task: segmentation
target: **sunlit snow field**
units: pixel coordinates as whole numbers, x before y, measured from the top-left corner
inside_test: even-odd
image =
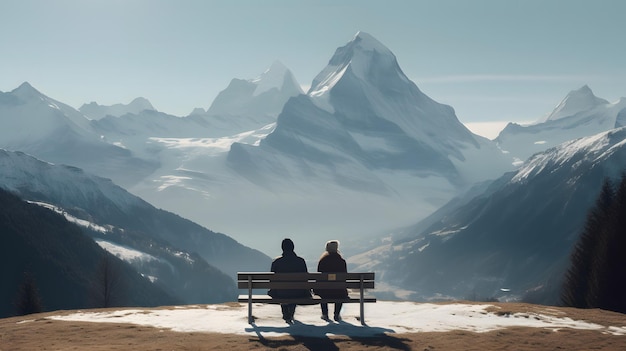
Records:
[[[127,323],[166,329],[179,332],[207,332],[249,335],[278,336],[287,335],[320,336],[330,335],[373,336],[385,333],[396,334],[426,332],[444,332],[458,330],[480,333],[512,327],[522,327],[543,328],[555,331],[562,328],[594,330],[613,335],[626,335],[626,326],[615,326],[609,327],[587,322],[558,317],[546,306],[545,314],[533,313],[499,313],[487,312],[491,305],[478,305],[458,303],[452,304],[437,304],[381,301],[365,306],[365,327],[356,318],[359,314],[359,304],[345,304],[342,312],[343,322],[326,322],[320,318],[320,309],[317,305],[297,307],[295,316],[296,322],[290,326],[282,320],[279,306],[255,304],[252,312],[256,319],[253,325],[247,323],[247,304],[232,305],[181,306],[170,309],[130,309],[100,312],[78,312],[68,315],[48,317],[57,320],[102,323]]]

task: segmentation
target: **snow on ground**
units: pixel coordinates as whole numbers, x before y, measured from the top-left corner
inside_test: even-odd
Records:
[[[247,324],[247,304],[241,304],[194,306],[178,306],[171,309],[132,309],[98,312],[78,312],[67,315],[60,315],[48,317],[55,320],[92,322],[101,323],[127,323],[166,329],[179,332],[205,332],[247,335],[262,335],[268,337],[292,335],[325,337],[329,335],[374,336],[386,333],[396,334],[426,332],[444,332],[458,330],[480,333],[512,327],[526,327],[543,328],[554,331],[564,328],[595,330],[608,334],[619,335],[626,335],[626,326],[614,326],[608,327],[583,321],[578,321],[552,315],[546,309],[546,314],[528,313],[498,313],[486,312],[490,305],[456,304],[438,304],[403,302],[381,301],[365,305],[365,319],[368,325],[364,326],[355,318],[359,315],[359,304],[345,304],[342,312],[343,322],[326,322],[320,318],[320,307],[316,305],[306,306],[298,306],[295,317],[296,321],[293,325],[286,324],[281,317],[279,305],[253,304],[253,314],[256,318],[254,324]]]

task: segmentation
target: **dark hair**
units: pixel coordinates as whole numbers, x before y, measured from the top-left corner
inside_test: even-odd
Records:
[[[292,240],[288,238],[284,238],[281,244],[282,251],[285,252],[293,252],[294,250],[294,244]]]

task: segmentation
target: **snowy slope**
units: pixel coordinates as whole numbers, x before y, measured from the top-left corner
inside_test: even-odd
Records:
[[[238,134],[273,128],[277,116],[286,101],[291,97],[303,93],[292,74],[284,65],[277,61],[257,78],[246,80],[234,79],[226,89],[220,93],[208,110],[197,108],[187,117],[178,117],[148,109],[133,112],[123,105],[127,113],[119,114],[108,113],[109,115],[91,123],[94,130],[108,142],[129,150],[146,159],[158,162],[164,147],[153,138],[178,138],[182,139],[199,138],[214,138],[224,137],[228,139]]]
[[[8,93],[0,93],[0,148],[28,153],[46,161],[80,167],[100,176],[115,178],[119,184],[128,185],[137,181],[153,171],[156,165],[136,157],[128,150],[106,142],[93,130],[89,120],[81,113],[70,107],[46,96],[27,83]]]
[[[619,115],[626,115],[626,97],[612,103],[595,96],[589,87],[585,85],[579,89],[570,92],[555,108],[551,113],[537,123],[526,126],[522,126],[512,123],[506,126],[495,140],[501,148],[521,163],[533,154],[547,149],[569,140],[591,135],[612,129],[620,126]]]
[[[127,104],[122,104],[120,103],[108,106],[104,105],[100,105],[96,102],[92,102],[88,104],[83,104],[78,110],[90,119],[98,120],[106,116],[120,117],[126,114],[138,114],[145,110],[156,111],[152,105],[146,98],[139,97]]]
[[[33,145],[54,136],[73,134],[78,138],[89,136],[89,122],[81,113],[62,103],[45,96],[26,82],[10,92],[4,93],[0,92],[0,120],[3,126],[0,130],[0,140],[3,146],[12,146],[16,147]]]
[[[269,265],[269,258],[257,251],[243,246],[228,236],[210,231],[190,221],[168,212],[156,208],[106,179],[90,175],[75,167],[49,164],[22,153],[0,150],[0,186],[18,194],[24,199],[40,203],[48,208],[63,213],[67,219],[84,227],[93,236],[108,242],[112,245],[121,246],[158,257],[165,263],[160,266],[146,266],[139,270],[150,277],[158,271],[172,279],[182,280],[171,286],[190,301],[212,298],[224,301],[233,295],[232,278],[237,270],[249,270],[259,265]],[[198,275],[213,274],[216,280],[224,282],[224,286],[208,287],[202,279],[198,280]],[[214,294],[196,295],[219,287]],[[190,266],[185,257],[191,257],[194,264]],[[183,279],[188,279],[188,283],[182,284]],[[173,271],[172,266],[179,267]]]
[[[422,299],[443,296],[478,299],[496,298],[513,300],[523,298],[542,303],[558,303],[562,275],[567,266],[570,250],[581,229],[588,210],[594,203],[605,178],[617,179],[626,167],[626,128],[619,128],[588,137],[567,142],[532,157],[517,171],[506,174],[489,185],[462,198],[453,200],[424,221],[425,225],[417,225],[412,233],[352,259],[352,263],[360,267],[378,270],[388,283],[414,292],[413,299]]]

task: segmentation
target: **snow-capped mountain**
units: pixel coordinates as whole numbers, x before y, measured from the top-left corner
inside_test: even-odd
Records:
[[[122,104],[120,103],[108,106],[106,105],[100,105],[96,102],[92,102],[88,104],[83,104],[78,110],[90,119],[98,120],[106,116],[120,117],[126,114],[138,114],[145,110],[152,111],[157,111],[147,99],[140,97],[136,98],[128,104]]]
[[[179,117],[159,112],[153,109],[145,109],[116,115],[110,112],[107,116],[91,122],[92,128],[108,142],[130,150],[138,156],[158,163],[163,144],[155,142],[154,138],[214,138],[227,137],[256,130],[265,130],[267,125],[275,123],[278,114],[287,100],[291,97],[302,93],[292,73],[277,60],[273,65],[257,78],[247,80],[233,79],[228,88],[221,92],[207,111],[201,108],[195,108],[189,116]]]
[[[106,142],[93,130],[89,120],[82,114],[71,107],[46,96],[27,83],[8,93],[0,93],[0,148],[25,152],[50,162],[77,166],[104,177],[115,178],[118,183],[125,185],[131,184],[151,173],[157,165],[137,158],[128,150]]]
[[[259,223],[276,226],[275,222],[295,222],[289,226],[278,226],[289,232],[310,233],[302,237],[314,238],[314,233],[323,232],[330,236],[353,237],[386,230],[402,223],[408,224],[415,215],[429,213],[447,201],[460,189],[476,181],[496,177],[513,168],[508,156],[503,154],[491,141],[473,134],[459,122],[450,106],[439,104],[424,94],[402,72],[392,52],[370,35],[360,32],[347,44],[336,51],[325,68],[314,80],[308,93],[289,99],[278,118],[275,130],[257,145],[233,143],[228,154],[228,165],[238,176],[243,177],[258,188],[269,189],[274,195],[267,197],[261,208],[272,208]],[[254,230],[240,225],[233,233]],[[259,203],[258,199],[245,199],[242,203]]]
[[[274,122],[288,99],[303,93],[291,71],[278,61],[275,61],[266,71],[256,78],[247,80],[233,79],[225,90],[220,92],[206,112],[209,122],[213,124],[224,124],[239,127],[235,130],[231,130],[230,134],[257,129]],[[194,110],[196,115],[201,111]]]
[[[2,121],[3,127],[0,132],[0,140],[4,146],[25,147],[31,147],[53,137],[72,136],[76,139],[90,137],[89,124],[83,115],[69,106],[44,95],[26,82],[10,92],[0,94],[0,121]]]
[[[106,179],[90,175],[75,167],[48,164],[23,153],[0,150],[0,187],[16,193],[23,198],[64,214],[68,220],[82,225],[88,233],[98,239],[101,246],[114,250],[123,249],[141,254],[149,259],[130,262],[144,275],[153,277],[164,285],[165,290],[174,296],[190,303],[213,300],[227,301],[235,295],[233,278],[237,270],[250,270],[260,265],[269,265],[269,257],[242,245],[226,235],[213,232],[171,213],[157,209]],[[209,277],[219,283],[209,286],[205,283]]]
[[[486,140],[471,133],[456,117],[451,107],[437,103],[421,92],[402,72],[392,52],[369,34],[360,31],[351,42],[337,50],[325,69],[315,78],[307,95],[290,99],[279,116],[276,129],[257,147],[234,144],[229,155],[229,160],[234,167],[251,178],[327,178],[345,186],[367,191],[390,191],[389,186],[371,171],[407,171],[440,176],[454,184],[464,184],[496,175],[512,168],[507,158]],[[474,153],[481,153],[481,159],[490,159],[491,164],[482,175],[470,174],[469,168],[476,169],[475,164],[470,167],[463,166],[474,161]],[[275,163],[279,157],[284,165],[279,168]]]
[[[596,97],[588,86],[586,85],[576,90],[571,91],[554,109],[550,114],[545,117],[541,122],[553,121],[575,115],[584,112],[602,105],[606,105],[610,103],[604,99]]]
[[[583,89],[559,106],[548,121],[536,125],[537,133],[513,133],[516,126],[509,126],[496,143],[471,133],[458,120],[452,107],[438,103],[424,94],[402,71],[393,53],[369,34],[360,32],[346,45],[337,49],[326,67],[315,77],[307,94],[303,94],[289,71],[277,62],[256,79],[232,81],[207,111],[198,108],[187,117],[178,117],[147,109],[117,117],[110,115],[93,121],[68,106],[68,117],[54,109],[40,93],[26,103],[8,92],[0,98],[0,119],[12,129],[21,119],[8,116],[26,116],[19,132],[39,123],[28,119],[38,116],[53,126],[46,114],[63,117],[60,122],[73,125],[90,142],[80,143],[46,133],[36,139],[14,138],[13,134],[0,132],[8,140],[25,140],[15,148],[0,139],[0,146],[23,151],[50,162],[70,164],[111,179],[152,204],[190,219],[208,228],[227,233],[240,241],[270,254],[279,253],[277,244],[284,236],[292,236],[311,259],[317,259],[321,232],[326,239],[355,239],[354,246],[366,235],[378,235],[391,229],[409,225],[431,213],[472,184],[497,177],[514,169],[514,156],[521,160],[536,147],[539,152],[556,142],[609,129],[626,121],[623,102],[608,105]],[[552,138],[528,139],[539,135],[544,127],[550,133],[555,125],[563,130]],[[615,118],[595,119],[586,117],[608,115]],[[579,121],[576,128],[567,128],[570,121]],[[569,136],[566,131],[577,131]]]
[[[476,181],[496,177],[513,168],[508,156],[503,154],[493,142],[473,134],[458,121],[451,107],[437,103],[425,95],[402,72],[393,53],[370,35],[360,32],[349,44],[338,49],[326,68],[316,77],[308,94],[290,97],[276,121],[276,126],[219,138],[190,139],[152,138],[153,146],[158,148],[162,167],[130,190],[160,207],[180,213],[193,220],[229,234],[268,253],[276,252],[276,243],[288,235],[301,242],[311,256],[317,256],[319,249],[315,246],[322,232],[327,239],[338,238],[345,239],[381,233],[391,227],[411,224],[419,216],[425,216],[447,201],[462,188]],[[254,83],[240,81],[253,96]],[[202,110],[192,116],[202,116]]]
[[[553,304],[558,302],[562,276],[569,262],[569,254],[580,233],[588,210],[595,202],[605,178],[616,180],[626,168],[626,128],[620,128],[567,142],[531,157],[518,171],[509,173],[464,197],[453,200],[412,229],[406,230],[404,237],[351,259],[354,265],[380,271],[384,281],[414,292],[413,299],[445,297],[480,299],[518,299]]]
[[[626,97],[612,103],[595,96],[590,88],[585,85],[579,89],[570,92],[555,108],[551,113],[537,123],[525,127],[510,122],[495,140],[501,148],[521,163],[533,154],[547,149],[569,140],[591,135],[618,127],[623,125],[623,117],[626,113]]]

